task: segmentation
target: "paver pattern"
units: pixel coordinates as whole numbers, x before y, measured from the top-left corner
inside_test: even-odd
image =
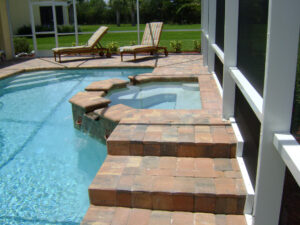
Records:
[[[76,105],[84,110],[84,112],[90,112],[98,108],[102,107],[106,107],[111,101],[108,99],[101,97],[105,95],[106,94],[102,91],[98,91],[100,92],[80,92],[73,96],[73,97],[68,101],[74,105]]]
[[[111,58],[101,57],[89,57],[85,56],[69,57],[65,57],[65,60],[61,63],[55,62],[52,57],[20,59],[1,63],[0,66],[0,79],[22,72],[38,70],[57,69],[65,69],[70,68],[74,69],[87,68],[105,68],[128,67],[149,67],[154,68],[153,74],[199,74],[203,71],[208,73],[207,69],[202,67],[202,61],[203,57],[199,54],[193,55],[170,54],[168,57],[160,56],[157,58],[146,55],[139,55],[138,60],[134,61],[130,60],[130,56],[124,56],[124,62],[120,62],[120,56],[115,55]]]
[[[236,140],[231,126],[185,125],[178,125],[166,124],[168,125],[126,124],[120,123],[114,130],[107,141],[108,151],[109,155],[122,155],[153,156],[166,156],[189,157],[202,157],[225,158],[234,158],[236,154]],[[119,146],[121,142],[123,146]]]
[[[189,224],[196,225],[245,225],[247,224],[244,216],[240,215],[218,215],[207,213],[174,212],[155,210],[151,210],[135,208],[115,207],[95,206],[91,205],[87,213],[85,218],[82,223],[82,225],[149,225],[185,225]]]
[[[87,91],[102,91],[107,92],[110,90],[118,88],[122,88],[126,87],[126,85],[130,82],[115,78],[114,79],[110,79],[102,81],[97,81],[92,83],[84,89]]]
[[[147,156],[143,157],[135,156],[108,156],[89,188],[89,192],[91,204],[109,206],[117,206],[152,209],[156,210],[205,212],[223,214],[242,214],[245,201],[245,196],[246,192],[244,186],[236,159],[187,158],[177,157],[159,157]]]

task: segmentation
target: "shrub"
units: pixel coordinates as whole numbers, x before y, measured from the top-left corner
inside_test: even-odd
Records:
[[[27,39],[23,37],[17,37],[19,38],[14,38],[14,39],[13,43],[14,41],[15,54],[23,53],[24,52],[28,53],[32,51],[32,50],[29,43]]]
[[[21,27],[17,30],[17,34],[20,35],[24,35],[31,34],[31,28],[32,27],[28,26],[25,25]]]
[[[112,41],[112,42],[109,43],[108,46],[109,51],[114,54],[118,52],[118,49],[119,47],[117,42]]]
[[[194,46],[194,50],[198,52],[201,52],[201,42],[196,40],[193,41]]]
[[[182,41],[174,40],[172,41],[170,41],[170,45],[175,51],[177,53],[181,52],[182,46]]]
[[[75,32],[75,27],[72,25],[58,25],[57,27],[58,33],[68,33]],[[32,34],[31,30],[31,26],[27,25],[24,25],[17,30],[17,34],[20,35],[25,35]],[[54,27],[51,25],[46,25],[48,26],[42,25],[38,25],[35,27],[36,31],[37,32],[41,32],[54,31]],[[81,28],[79,26],[78,28],[78,32],[81,32]],[[53,36],[53,34],[49,34],[48,36]],[[45,37],[45,35],[42,36]]]
[[[57,25],[58,33],[70,33],[75,32],[75,26],[71,25],[59,25],[58,27]],[[78,32],[81,32],[81,28],[79,26],[78,28]]]
[[[132,46],[136,45],[136,42],[134,41],[130,41],[130,45]]]

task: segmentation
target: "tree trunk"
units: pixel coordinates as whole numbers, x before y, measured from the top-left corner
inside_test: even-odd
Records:
[[[135,11],[133,7],[131,10],[131,25],[134,26],[136,25],[135,18]]]
[[[120,11],[118,10],[116,10],[116,23],[119,28],[120,26]]]

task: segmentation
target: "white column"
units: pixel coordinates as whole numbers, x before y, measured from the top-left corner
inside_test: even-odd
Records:
[[[201,36],[201,52],[203,56],[203,65],[206,66],[208,65],[208,41],[206,36],[208,36],[208,9],[209,11],[208,4],[208,0],[202,0],[201,3],[201,31],[202,29]]]
[[[225,1],[225,18],[224,41],[224,52],[225,58],[224,56],[223,79],[223,118],[228,119],[234,116],[235,89],[235,83],[231,76],[229,71],[229,67],[236,67],[237,63],[237,52],[238,32],[238,28],[239,6],[239,0],[231,0],[229,1]]]
[[[209,26],[208,31],[209,29],[208,52],[208,68],[209,72],[214,72],[215,57],[215,53],[212,47],[213,44],[215,44],[216,23],[216,8],[217,0],[209,0]]]
[[[137,15],[137,32],[138,46],[140,43],[140,23],[139,8],[139,0],[136,1]]]
[[[37,48],[36,32],[35,29],[34,15],[33,13],[32,4],[31,0],[28,0],[29,10],[31,25],[32,34],[33,44],[36,57],[38,55]]]
[[[262,127],[259,152],[258,161],[258,171],[257,173],[254,210],[255,224],[258,225],[278,224],[280,213],[281,202],[285,170],[285,165],[275,148],[273,144],[273,137],[275,132],[289,132],[291,120],[296,71],[300,21],[300,0],[269,0],[269,6],[267,45],[265,75],[263,102],[263,110]]]
[[[78,28],[77,15],[76,4],[76,0],[73,0],[73,8],[74,20],[75,36],[76,41],[76,45],[78,45]]]
[[[55,0],[52,0],[52,10],[53,18],[54,26],[55,38],[55,42],[57,48],[58,46],[58,39],[57,28],[57,24],[56,11],[55,4]]]

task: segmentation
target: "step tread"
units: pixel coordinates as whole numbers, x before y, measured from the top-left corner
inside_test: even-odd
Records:
[[[148,156],[144,157],[136,156],[108,156],[89,188],[90,199],[91,203],[97,205],[116,206],[124,206],[141,208],[186,211],[195,211],[221,213],[235,213],[242,214],[246,196],[246,191],[236,159],[187,158],[165,157],[158,157]]]
[[[219,126],[211,126],[201,125],[197,126],[187,125],[135,125],[129,125],[119,124],[112,133],[107,141],[108,154],[113,155],[118,155],[161,156],[194,157],[227,158],[234,158],[236,154],[236,139],[232,127],[223,125]]]
[[[140,209],[136,208],[114,207],[97,206],[91,205],[88,210],[84,218],[81,223],[81,225],[90,225],[94,224],[109,225],[171,225],[180,225],[184,224],[189,225],[216,225],[220,224],[225,225],[246,225],[246,219],[244,215],[227,215],[204,213],[178,212],[163,211],[157,210]]]
[[[189,125],[129,125],[119,124],[110,136],[108,141],[132,141],[134,142],[139,141],[147,143],[173,142],[176,143],[195,143],[216,144],[220,143],[227,144],[236,144],[236,139],[233,130],[231,126],[217,126],[195,125],[197,126]]]

